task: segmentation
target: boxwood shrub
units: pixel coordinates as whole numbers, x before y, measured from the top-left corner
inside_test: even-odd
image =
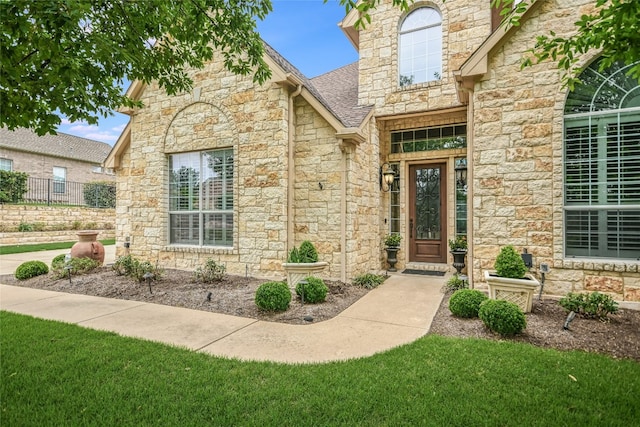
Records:
[[[47,265],[41,261],[34,260],[25,262],[18,266],[14,274],[17,280],[23,280],[27,279],[41,275],[47,274],[49,270]]]
[[[328,288],[322,279],[314,277],[308,277],[304,280],[299,282],[296,286],[296,295],[301,296],[304,289],[304,301],[310,303],[316,303],[325,302],[328,291]]]
[[[289,306],[291,299],[291,293],[286,283],[284,282],[273,281],[264,283],[258,287],[255,297],[255,304],[261,309],[267,311],[285,311]]]
[[[523,331],[526,326],[526,318],[522,310],[515,304],[511,302],[503,300],[492,300],[490,299],[483,302],[480,306],[478,314],[483,323],[491,330],[503,336],[513,336]]]
[[[479,308],[482,302],[488,299],[487,294],[475,289],[459,289],[452,294],[449,301],[449,308],[453,315],[457,317],[468,318],[478,317]]]

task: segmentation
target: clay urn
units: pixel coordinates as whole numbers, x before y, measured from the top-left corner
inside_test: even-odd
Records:
[[[105,252],[103,244],[97,240],[98,231],[81,231],[77,233],[79,241],[74,244],[71,249],[71,258],[85,258],[87,257],[99,262],[101,266],[104,262]]]

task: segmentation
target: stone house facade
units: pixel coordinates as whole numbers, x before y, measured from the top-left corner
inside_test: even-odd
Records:
[[[266,44],[265,59],[274,74],[262,87],[228,72],[215,60],[193,73],[194,91],[169,98],[155,84],[134,83],[128,93],[144,102],[145,108],[129,112],[131,121],[107,159],[106,166],[117,170],[118,195],[116,236],[119,242],[128,241],[131,253],[169,267],[194,268],[209,258],[225,263],[230,273],[281,278],[288,249],[310,239],[329,266],[324,277],[348,281],[361,274],[386,268],[383,237],[390,232],[403,236],[397,268],[449,271],[452,260],[447,243],[456,236],[467,236],[467,273],[473,286],[482,287],[483,271],[491,268],[501,246],[510,244],[533,255],[534,273],[542,263],[551,266],[544,285],[546,293],[561,294],[571,291],[600,290],[620,300],[640,301],[640,130],[640,90],[638,82],[625,81],[618,68],[602,75],[591,71],[597,63],[597,51],[584,56],[585,86],[571,93],[562,86],[561,75],[552,61],[521,70],[520,60],[535,42],[535,36],[552,30],[561,35],[572,31],[574,22],[594,5],[591,0],[539,0],[529,7],[518,27],[498,26],[489,0],[417,1],[404,13],[384,0],[371,14],[371,23],[363,29],[356,29],[357,12],[350,12],[339,25],[360,54],[358,62],[310,80]],[[620,87],[620,93],[597,94],[602,82],[607,88]],[[383,182],[382,171],[396,171],[391,186]]]

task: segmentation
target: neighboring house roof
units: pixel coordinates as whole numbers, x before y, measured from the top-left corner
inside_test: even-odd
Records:
[[[99,164],[103,162],[111,150],[111,146],[105,143],[61,133],[54,135],[47,134],[43,136],[39,136],[34,132],[28,129],[22,128],[11,131],[5,128],[0,128],[0,147],[26,152],[41,154],[50,156],[70,159]]]

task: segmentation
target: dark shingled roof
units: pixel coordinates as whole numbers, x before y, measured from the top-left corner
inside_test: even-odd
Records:
[[[267,43],[263,41],[266,53],[286,72],[293,74],[302,82],[304,87],[346,127],[359,127],[373,107],[369,106],[362,107],[358,105],[358,63],[356,62],[312,79],[308,78]]]
[[[78,160],[97,164],[101,164],[105,159],[109,153],[112,147],[108,144],[97,141],[74,136],[58,132],[57,136],[48,134],[43,136],[39,136],[31,130],[22,128],[12,131],[5,128],[0,128],[0,147],[64,158]]]

